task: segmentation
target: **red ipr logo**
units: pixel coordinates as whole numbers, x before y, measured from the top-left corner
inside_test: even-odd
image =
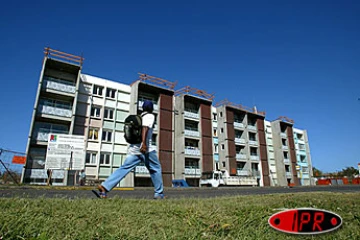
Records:
[[[317,234],[324,233],[336,230],[341,226],[342,222],[342,218],[338,215],[334,213],[324,210],[309,208],[299,208],[297,209],[291,209],[279,212],[271,216],[268,221],[269,225],[275,229],[282,232],[294,234]]]

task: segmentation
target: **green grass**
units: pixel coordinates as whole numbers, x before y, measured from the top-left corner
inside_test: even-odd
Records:
[[[198,199],[134,200],[115,198],[105,200],[91,199],[24,199],[18,198],[8,199],[0,198],[0,238],[7,239],[277,239],[360,239],[360,193],[297,193],[290,194],[255,196],[224,197],[209,199]],[[298,207],[311,207],[329,210],[338,214],[343,218],[343,226],[334,232],[320,235],[308,236],[294,236],[272,230],[267,222],[269,217],[276,212],[278,208],[295,208]]]

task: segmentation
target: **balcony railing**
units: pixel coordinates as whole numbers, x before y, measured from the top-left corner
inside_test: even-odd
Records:
[[[68,131],[52,129],[43,128],[39,128],[37,132],[36,130],[33,135],[33,140],[41,141],[46,142],[48,141],[48,138],[49,134],[53,133],[62,134],[68,134]]]
[[[38,112],[43,114],[52,115],[63,117],[66,117],[71,118],[72,116],[72,111],[68,109],[60,108],[44,105],[39,105],[38,110]]]
[[[44,77],[44,81],[43,85],[46,89],[50,89],[62,92],[74,94],[76,90],[75,84],[72,83],[68,81],[63,80],[50,77]]]
[[[260,171],[258,170],[252,170],[252,176],[256,177],[260,177]]]
[[[218,162],[219,160],[219,155],[220,154],[216,153],[214,155],[214,161]]]
[[[282,149],[284,150],[288,150],[288,146],[284,146],[283,144]]]
[[[196,156],[200,156],[200,149],[191,147],[185,147],[185,154],[188,155]]]
[[[149,174],[149,172],[147,168],[145,167],[147,166],[136,166],[135,171],[135,173],[142,174]]]
[[[213,137],[214,144],[218,144],[218,137]]]
[[[290,164],[290,159],[286,158],[284,160],[284,164]]]
[[[298,146],[300,151],[305,151],[306,149],[304,145],[299,144]]]
[[[292,177],[292,173],[290,172],[286,172],[286,178],[291,178]]]
[[[256,131],[257,129],[257,127],[253,125],[249,125],[246,127],[250,130],[252,130]]]
[[[186,129],[185,128],[184,133],[186,136],[195,137],[199,137],[200,135],[199,131]]]
[[[200,176],[201,174],[201,170],[199,168],[185,167],[184,173],[186,174],[184,175],[193,175]]]
[[[259,161],[259,156],[258,155],[254,156],[256,155],[252,156],[250,156],[250,160],[257,161]]]
[[[184,117],[186,117],[194,119],[199,119],[200,118],[198,113],[196,113],[188,111],[185,110],[184,113]]]
[[[245,144],[246,143],[245,139],[241,138],[235,138],[235,143],[240,144]]]
[[[234,122],[234,127],[237,128],[244,128],[244,124],[240,122]]]
[[[237,175],[240,176],[251,176],[251,172],[249,170],[245,170],[239,169],[237,171]]]
[[[237,155],[236,153],[236,159],[241,159],[242,160],[247,158],[248,157],[244,154],[242,154],[238,153]]]
[[[258,142],[255,140],[249,140],[249,144],[252,145],[258,145]]]
[[[286,138],[287,137],[286,133],[282,132],[280,134],[281,137]]]

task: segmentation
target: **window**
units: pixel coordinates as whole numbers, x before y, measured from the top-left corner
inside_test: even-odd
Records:
[[[221,111],[220,113],[220,117],[223,117],[223,113]]]
[[[108,153],[101,153],[100,156],[100,165],[110,165],[110,154]]]
[[[96,160],[97,154],[96,152],[87,152],[86,155],[86,164],[96,164]]]
[[[115,98],[116,89],[115,91],[115,89],[107,88],[106,91],[106,97],[111,98]]]
[[[258,156],[257,152],[257,148],[251,147],[250,148],[250,155],[253,156]]]
[[[288,152],[284,152],[284,154],[283,154],[285,159],[288,159]]]
[[[98,129],[94,128],[90,128],[88,138],[90,140],[98,140]]]
[[[246,163],[244,162],[237,162],[237,169],[242,170],[245,168]]]
[[[251,132],[249,132],[249,140],[254,141],[256,141],[256,134]]]
[[[258,164],[256,163],[251,163],[251,167],[252,171],[258,171],[259,169],[258,168]]]
[[[282,139],[282,144],[283,146],[287,146],[286,141],[286,139]]]
[[[104,118],[113,120],[114,118],[114,111],[113,109],[109,109],[105,108],[104,114]]]
[[[226,149],[225,148],[224,144],[221,144],[221,145],[222,150]]]
[[[218,153],[218,144],[214,144],[214,153]]]
[[[224,133],[224,129],[222,127],[221,129],[221,133]]]
[[[103,87],[102,87],[95,85],[93,87],[93,94],[95,95],[102,96]]]
[[[224,162],[222,162],[222,167],[225,168],[226,167],[226,163]]]
[[[217,113],[213,113],[213,120],[216,121],[217,119]]]
[[[215,128],[213,128],[213,136],[215,136],[216,138],[217,134],[217,129]]]
[[[194,159],[185,158],[185,168],[199,168],[199,161]]]
[[[112,131],[110,130],[103,130],[102,137],[102,141],[111,142],[112,140]]]
[[[101,110],[101,108],[99,107],[93,106],[91,109],[91,117],[93,117],[100,118]]]

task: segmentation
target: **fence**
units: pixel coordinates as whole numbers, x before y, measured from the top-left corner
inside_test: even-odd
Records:
[[[22,171],[23,167],[25,163],[26,159],[25,153],[13,151],[5,149],[0,148],[0,184],[20,184]]]

